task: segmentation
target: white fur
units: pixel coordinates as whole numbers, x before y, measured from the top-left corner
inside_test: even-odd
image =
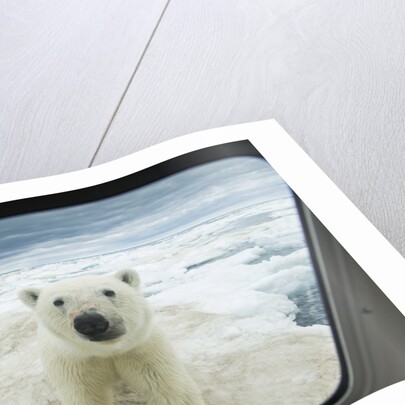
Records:
[[[38,337],[42,360],[49,378],[57,388],[64,405],[113,405],[113,386],[121,380],[125,381],[129,386],[146,400],[148,405],[203,405],[204,403],[193,381],[175,354],[170,343],[152,320],[152,312],[139,290],[139,278],[136,272],[124,269],[113,276],[85,276],[61,281],[47,285],[40,289],[32,288],[19,291],[19,297],[23,302],[34,309],[38,323]],[[73,326],[73,318],[87,310],[93,310],[101,314],[109,321],[111,329],[122,335],[111,340],[98,342],[90,341],[76,332]],[[116,295],[112,298],[104,295],[104,290],[113,290]],[[64,304],[58,307],[53,304],[55,300],[63,300]]]

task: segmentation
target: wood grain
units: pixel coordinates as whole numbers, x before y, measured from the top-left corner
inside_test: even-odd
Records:
[[[400,0],[360,0],[356,1],[326,0],[259,1],[255,0],[221,1],[173,0],[163,19],[95,160],[97,164],[117,158],[166,139],[199,130],[262,119],[275,118],[392,243],[405,255],[405,113],[405,9],[405,3]]]
[[[2,182],[45,176],[87,167],[139,60],[165,6],[167,0],[85,0],[60,1],[42,0],[6,1],[1,2],[0,22],[0,178]]]

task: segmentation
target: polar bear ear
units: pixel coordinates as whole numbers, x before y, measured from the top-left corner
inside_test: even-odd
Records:
[[[25,289],[19,290],[17,294],[20,300],[26,305],[32,308],[35,307],[36,303],[37,303],[40,292],[40,289],[36,288],[27,288]]]
[[[119,279],[121,281],[133,287],[138,288],[140,284],[140,280],[139,276],[137,272],[131,269],[123,269],[125,270],[121,270],[116,273],[115,272],[115,277]]]

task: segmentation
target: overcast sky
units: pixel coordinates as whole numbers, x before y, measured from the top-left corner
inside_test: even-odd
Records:
[[[282,197],[290,195],[288,188],[267,162],[259,158],[249,157],[233,157],[202,165],[183,171],[129,192],[102,200],[71,207],[50,210],[0,219],[0,273],[11,271],[24,267],[31,267],[43,264],[102,254],[129,248],[157,239],[236,208],[274,199],[275,194]]]

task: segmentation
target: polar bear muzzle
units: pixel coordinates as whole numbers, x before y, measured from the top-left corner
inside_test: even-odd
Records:
[[[121,326],[118,327],[110,326],[110,323],[104,316],[97,312],[93,311],[85,311],[79,315],[74,318],[73,323],[74,328],[82,337],[86,338],[91,341],[97,342],[106,341],[110,340],[115,339],[121,336],[125,333],[125,329]]]
[[[74,327],[76,331],[83,335],[88,336],[99,335],[97,334],[103,333],[109,328],[109,324],[108,320],[101,315],[96,312],[85,312],[80,315],[76,316],[74,320]]]

